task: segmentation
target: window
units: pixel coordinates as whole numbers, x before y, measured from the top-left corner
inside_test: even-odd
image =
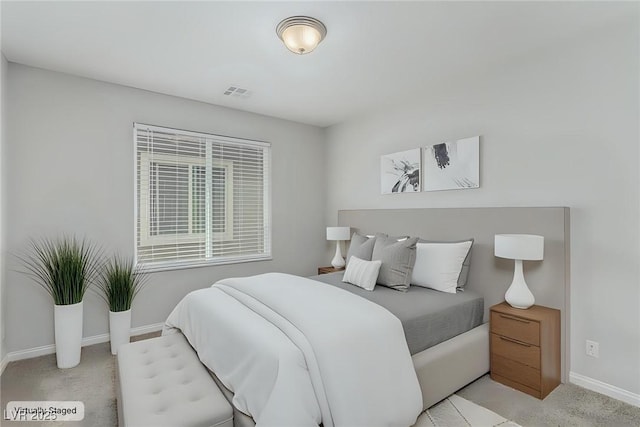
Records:
[[[203,265],[270,259],[269,159],[270,145],[266,143],[139,124],[134,124],[136,175],[136,260],[151,270],[156,270]]]

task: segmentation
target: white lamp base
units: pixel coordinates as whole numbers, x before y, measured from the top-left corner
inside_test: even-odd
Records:
[[[345,261],[342,256],[341,251],[340,245],[340,241],[336,241],[336,252],[333,259],[331,263],[334,268],[341,268],[345,266]]]
[[[522,309],[527,309],[535,304],[535,298],[528,288],[523,275],[523,260],[515,260],[514,276],[512,282],[505,295],[505,299],[512,307]]]

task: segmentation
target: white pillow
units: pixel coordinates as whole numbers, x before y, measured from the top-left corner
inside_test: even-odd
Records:
[[[472,245],[473,241],[466,241],[455,243],[416,243],[416,259],[412,275],[411,284],[418,286],[430,288],[440,291],[450,293],[456,293],[456,289],[458,285],[458,279],[462,270],[463,263]]]
[[[370,291],[374,290],[377,280],[380,268],[382,262],[380,260],[372,261],[366,261],[354,256],[352,256],[347,267],[344,275],[342,281],[348,283],[358,286],[366,290]]]

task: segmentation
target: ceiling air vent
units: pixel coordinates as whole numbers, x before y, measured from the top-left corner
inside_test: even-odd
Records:
[[[230,86],[224,91],[224,95],[226,96],[230,96],[240,98],[249,98],[251,94],[249,90],[235,86]]]

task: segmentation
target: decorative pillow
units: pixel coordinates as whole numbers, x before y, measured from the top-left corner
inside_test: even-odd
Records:
[[[348,264],[351,257],[354,256],[359,258],[362,260],[370,261],[371,259],[374,246],[376,238],[376,236],[370,237],[361,235],[357,233],[354,233],[351,238],[350,245],[347,253],[346,262]]]
[[[458,288],[462,289],[466,283],[470,261],[470,250],[473,243],[473,239],[460,242],[435,242],[419,241],[416,246],[416,259],[411,280],[412,285],[425,287],[448,293],[456,293]],[[467,262],[466,271],[464,265]]]
[[[416,244],[419,238],[409,238],[399,241],[397,237],[378,237],[376,239],[372,256],[372,260],[378,260],[382,261],[377,283],[397,290],[406,291],[409,287],[416,255]]]
[[[381,261],[366,261],[354,256],[352,256],[344,274],[342,281],[348,283],[358,286],[369,291],[373,291],[375,287],[381,265]]]
[[[462,243],[466,242],[471,241],[471,246],[463,263],[462,268],[460,275],[458,279],[457,290],[462,291],[466,285],[468,277],[470,266],[472,254],[472,248],[474,241],[475,240],[472,238],[456,241],[443,241],[429,240],[419,239],[417,243]]]

